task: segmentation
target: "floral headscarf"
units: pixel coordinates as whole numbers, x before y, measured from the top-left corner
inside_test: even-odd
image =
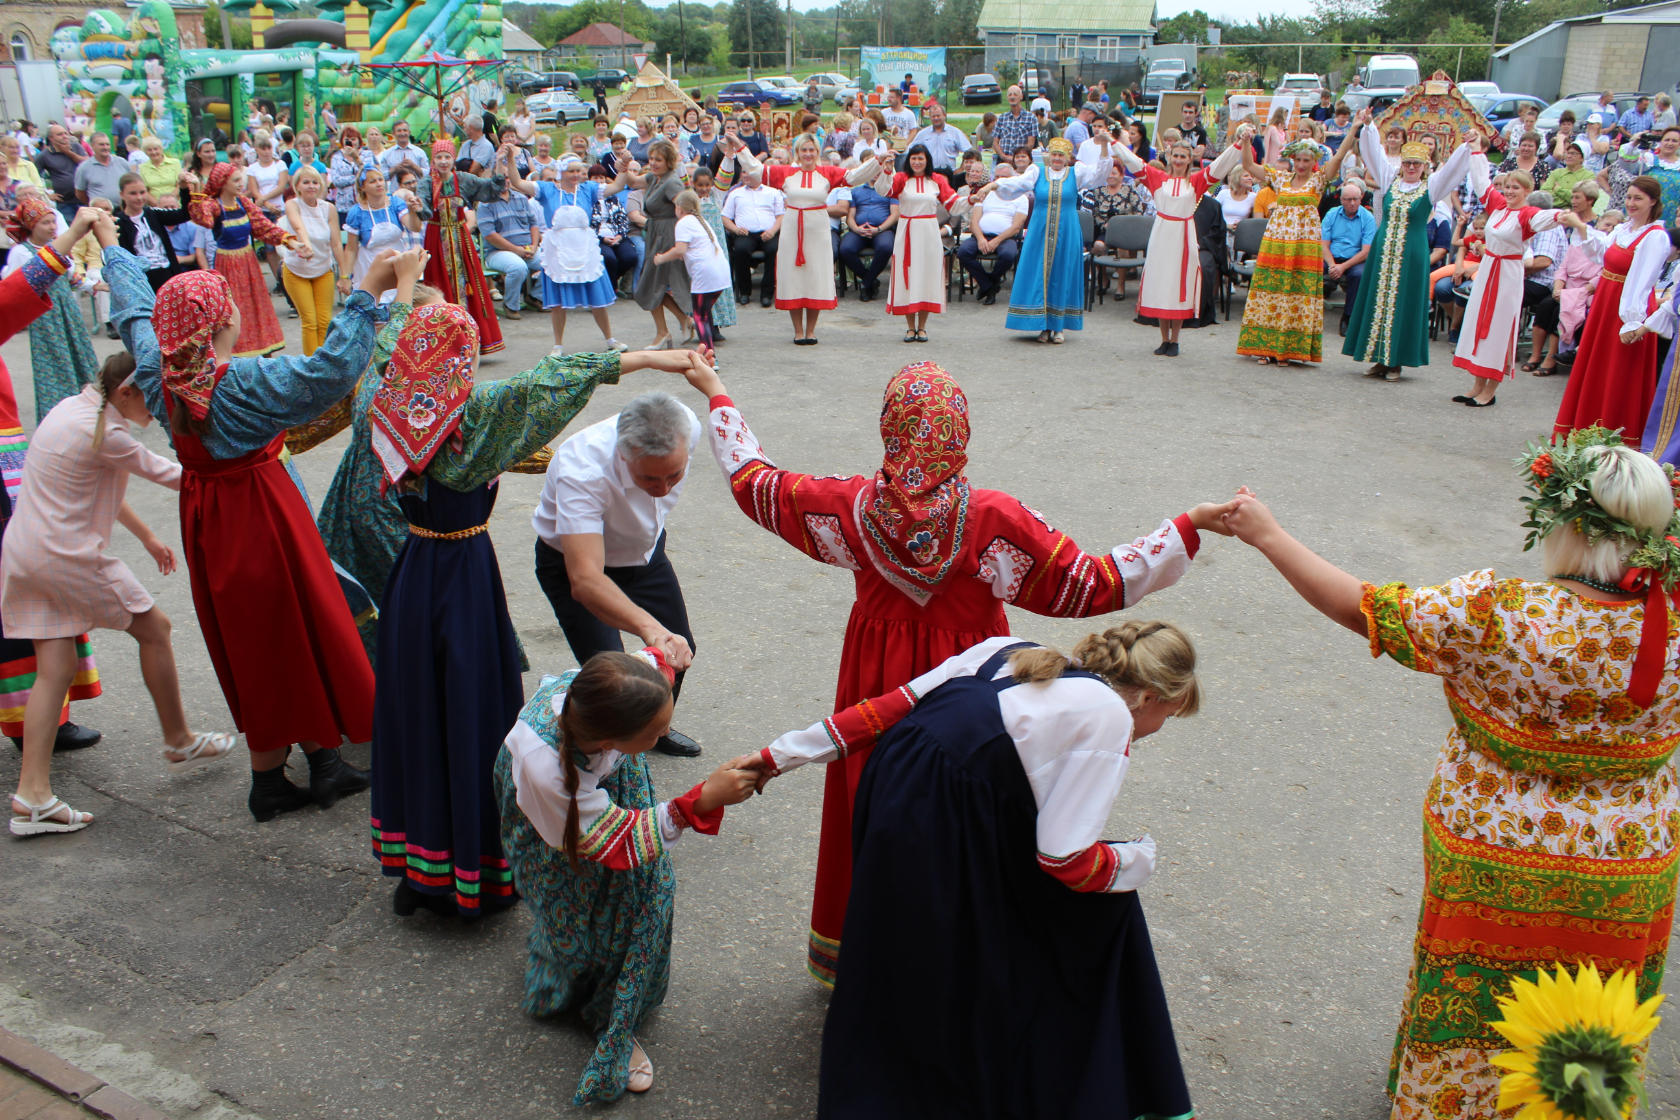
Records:
[[[212,198],[219,198],[225,185],[238,169],[230,163],[217,163],[208,173],[206,184],[206,194]]]
[[[415,308],[402,330],[370,409],[373,448],[384,467],[388,483],[399,481],[406,474],[422,475],[430,461],[457,428],[473,387],[474,368],[479,352],[479,330],[469,314],[458,305],[444,303]]]
[[[20,244],[27,242],[33,229],[42,221],[52,216],[54,210],[51,204],[42,198],[31,195],[18,202],[7,225],[8,232],[15,243]]]
[[[882,466],[860,497],[861,526],[887,563],[904,579],[893,582],[919,603],[925,603],[942,584],[962,550],[970,490],[964,471],[970,430],[967,399],[953,378],[933,362],[906,365],[887,385],[880,424],[885,453]]]
[[[226,367],[217,364],[212,342],[215,334],[232,323],[234,307],[228,282],[218,273],[198,269],[172,277],[158,291],[151,319],[162,356],[162,379],[165,389],[181,401],[196,420],[207,416],[212,395]]]

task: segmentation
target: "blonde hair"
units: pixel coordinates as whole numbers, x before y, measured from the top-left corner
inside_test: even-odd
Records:
[[[698,195],[693,189],[685,189],[676,195],[673,202],[675,208],[697,218],[700,212],[700,200]],[[708,222],[700,219],[700,223],[715,248],[717,244],[716,236]]]
[[[424,304],[433,304],[445,302],[445,297],[441,290],[431,285],[423,283],[416,283],[413,289],[412,298],[412,306],[418,307]]]
[[[1645,531],[1663,530],[1673,514],[1673,497],[1664,471],[1653,458],[1626,446],[1597,448],[1588,453],[1599,460],[1589,479],[1591,498],[1602,510]],[[1622,537],[1609,538],[1592,543],[1571,524],[1557,524],[1542,541],[1543,566],[1547,577],[1577,575],[1603,582],[1617,582],[1626,570],[1625,560],[1642,542]]]
[[[1281,126],[1287,123],[1290,114],[1290,110],[1286,107],[1278,107],[1272,113],[1270,119],[1270,125]]]
[[[300,164],[297,170],[292,173],[290,182],[294,190],[305,180],[312,179],[321,185],[325,191],[325,181],[321,173],[312,166],[307,164]]]
[[[832,119],[832,123],[835,130],[840,131],[849,131],[854,123],[854,119],[850,113],[843,110],[836,113]]]
[[[97,452],[102,446],[105,438],[107,423],[105,407],[116,393],[136,371],[136,360],[130,352],[123,350],[116,353],[106,359],[97,375],[96,383],[99,390],[101,405],[92,437],[92,447]]]
[[[1200,708],[1199,684],[1195,672],[1195,652],[1189,637],[1170,621],[1127,622],[1081,639],[1074,648],[1074,662],[1080,667],[1101,677],[1135,709],[1147,693],[1167,701],[1179,701],[1177,716],[1193,716]],[[1040,647],[1017,652],[1009,658],[1012,676],[1017,682],[1032,683],[1057,679],[1069,665],[1069,658],[1052,648]]]
[[[1535,184],[1534,179],[1527,173],[1520,170],[1516,170],[1505,174],[1506,184],[1517,184],[1526,190],[1533,191]]]
[[[808,147],[818,150],[820,156],[820,148],[814,136],[809,133],[802,132],[795,136],[790,145],[790,155],[796,155],[801,148]]]

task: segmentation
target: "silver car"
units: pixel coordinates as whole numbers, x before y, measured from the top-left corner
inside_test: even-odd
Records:
[[[594,104],[582,102],[572,91],[561,89],[549,89],[526,97],[527,108],[536,123],[560,123],[567,124],[590,120],[595,114]]]

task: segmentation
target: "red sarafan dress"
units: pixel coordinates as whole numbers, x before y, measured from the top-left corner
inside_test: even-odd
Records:
[[[240,195],[232,208],[223,206],[219,194],[236,169],[229,164],[219,164],[210,172],[205,195],[194,195],[188,209],[195,222],[213,232],[216,249],[213,269],[227,281],[242,319],[234,357],[264,356],[284,348],[284,337],[253,242],[257,240],[273,247],[297,241],[268,218],[252,201]]]
[[[743,512],[808,556],[852,572],[856,595],[842,646],[834,710],[889,692],[987,638],[1008,634],[1005,604],[1047,616],[1084,617],[1120,610],[1178,579],[1188,568],[1200,542],[1186,515],[1163,523],[1155,532],[1106,554],[1091,555],[1007,492],[971,489],[966,481],[967,403],[954,379],[930,362],[901,370],[889,384],[881,425],[887,457],[876,476],[816,477],[776,468],[728,397],[713,398],[709,429],[713,451]],[[827,768],[807,967],[820,982],[832,987],[851,880],[851,824],[856,790],[868,751],[849,752]]]
[[[1625,443],[1639,448],[1658,381],[1658,336],[1647,333],[1631,345],[1620,341],[1621,332],[1640,326],[1655,306],[1654,286],[1671,244],[1663,226],[1653,222],[1637,232],[1626,222],[1608,235],[1594,232],[1593,236],[1604,244],[1603,269],[1584,324],[1575,363],[1554,426],[1555,436],[1596,425],[1621,430]]]
[[[500,190],[492,179],[454,170],[456,153],[453,141],[439,140],[432,145],[432,216],[425,226],[424,246],[429,255],[423,280],[443,292],[446,301],[465,308],[479,330],[481,356],[496,353],[505,348],[493,297],[472,232],[465,226],[464,205],[490,202],[499,198]]]

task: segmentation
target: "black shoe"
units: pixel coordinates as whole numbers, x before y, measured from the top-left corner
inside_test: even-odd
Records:
[[[656,742],[654,749],[660,753],[675,757],[698,757],[701,753],[701,745],[691,738],[673,729],[669,731]]]
[[[1166,352],[1166,356],[1176,357],[1179,356],[1180,350],[1179,344],[1175,342],[1167,344]]]
[[[103,733],[67,721],[58,728],[54,744],[54,753],[74,751],[91,747],[101,741]],[[9,737],[15,748],[20,751],[24,748],[21,738]]]
[[[320,808],[330,808],[339,798],[368,789],[370,784],[369,772],[354,767],[343,761],[338,748],[323,748],[305,756],[310,768],[309,794]]]
[[[987,290],[981,295],[980,299],[981,303],[987,306],[991,306],[995,304],[996,300],[996,290]]]
[[[1154,349],[1153,354],[1160,356],[1164,356],[1168,354],[1169,343],[1163,341],[1158,347]]]
[[[718,342],[725,341],[726,337],[724,333],[714,327],[712,333],[713,341]]]
[[[294,811],[311,804],[310,792],[294,785],[286,778],[284,766],[265,771],[253,771],[251,790],[248,799],[248,806],[254,818],[259,822],[269,821],[279,814]]]
[[[434,913],[441,917],[455,917],[459,912],[451,897],[423,892],[413,887],[405,877],[397,886],[393,898],[393,911],[397,916],[407,917],[413,915],[418,909],[425,909]]]
[[[1473,398],[1465,402],[1469,407],[1481,408],[1490,407],[1496,404],[1497,397],[1493,397],[1485,403]]]
[[[773,307],[773,297],[766,296],[760,299],[760,306],[767,309]]]
[[[105,334],[108,339],[115,340],[119,338],[119,334],[114,325],[108,322],[105,327]]]
[[[1475,399],[1469,395],[1454,395],[1451,399],[1452,403],[1469,404]]]
[[[875,289],[871,288],[861,288],[859,296],[860,302],[872,302],[876,297]]]
[[[1345,337],[1347,333],[1349,322],[1348,316],[1344,315],[1339,320],[1338,331],[1339,337]]]

